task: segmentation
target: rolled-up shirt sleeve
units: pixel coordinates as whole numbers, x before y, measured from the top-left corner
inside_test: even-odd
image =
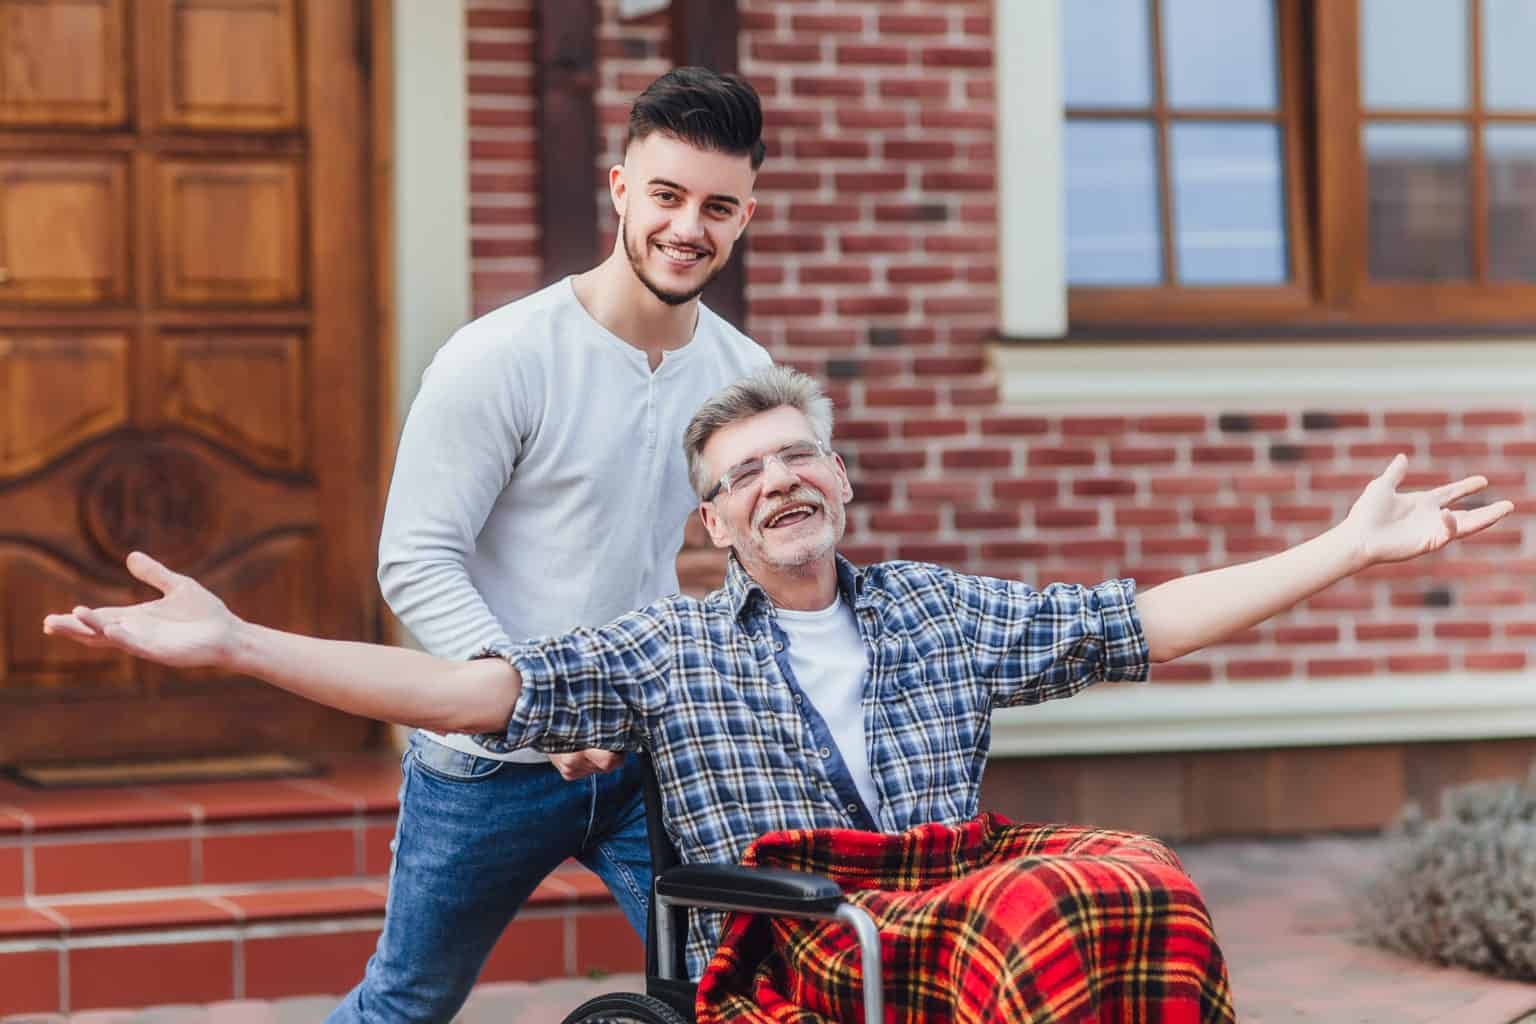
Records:
[[[1135,605],[1136,587],[1133,579],[1113,579],[1091,587],[1056,582],[1038,590],[1018,581],[955,574],[950,580],[956,615],[969,643],[974,678],[988,688],[994,707],[1029,704],[1070,696],[1098,681],[1145,681],[1149,666],[1149,652]]]
[[[630,750],[643,745],[651,718],[668,703],[676,622],[663,605],[631,613],[601,627],[581,629],[484,652],[507,660],[521,675],[521,689],[504,733],[479,734],[474,739],[494,752],[530,747],[550,754],[588,749]]]

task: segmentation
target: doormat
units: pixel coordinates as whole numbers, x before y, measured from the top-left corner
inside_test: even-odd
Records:
[[[311,761],[286,754],[263,754],[153,759],[90,763],[38,763],[13,765],[4,770],[10,777],[28,786],[51,789],[274,779],[315,776],[323,773],[323,767]]]

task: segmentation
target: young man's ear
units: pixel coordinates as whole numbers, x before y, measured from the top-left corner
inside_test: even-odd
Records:
[[[624,214],[627,197],[627,182],[625,176],[624,164],[614,164],[609,170],[609,179],[610,197],[616,212],[621,218]]]
[[[725,549],[731,546],[729,538],[725,531],[724,524],[717,512],[712,502],[701,502],[698,509],[701,520],[710,536],[711,541],[716,548]]]
[[[738,227],[736,234],[737,240],[741,237],[753,216],[757,207],[757,198],[749,196],[744,204],[742,220]]]

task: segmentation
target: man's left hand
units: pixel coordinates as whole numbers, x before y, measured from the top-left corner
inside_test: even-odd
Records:
[[[1370,482],[1350,510],[1342,526],[1353,533],[1361,561],[1360,567],[1378,563],[1402,561],[1438,550],[1453,540],[1473,535],[1495,524],[1513,510],[1513,502],[1502,500],[1474,509],[1454,509],[1447,506],[1483,490],[1489,481],[1483,476],[1473,476],[1426,491],[1399,493],[1397,489],[1406,474],[1407,458],[1399,453],[1382,474]]]
[[[625,757],[624,753],[610,751],[598,748],[590,748],[579,752],[548,755],[550,760],[564,780],[571,781],[614,770],[621,766]]]

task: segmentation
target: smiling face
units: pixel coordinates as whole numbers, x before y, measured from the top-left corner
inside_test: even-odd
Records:
[[[853,495],[841,457],[830,453],[790,467],[778,458],[770,459],[751,483],[725,491],[701,505],[701,514],[715,546],[732,549],[749,574],[770,588],[774,573],[802,573],[809,569],[829,566],[846,526],[845,505]],[[797,408],[783,406],[722,426],[705,444],[701,455],[712,480],[746,461],[775,453],[792,444],[818,439],[810,422]]]
[[[661,132],[655,132],[630,144],[623,163],[610,170],[610,192],[620,219],[620,243],[636,276],[653,295],[668,305],[680,305],[696,298],[727,263],[735,242],[754,213],[757,201],[750,196],[755,176],[749,157],[701,149]]]

